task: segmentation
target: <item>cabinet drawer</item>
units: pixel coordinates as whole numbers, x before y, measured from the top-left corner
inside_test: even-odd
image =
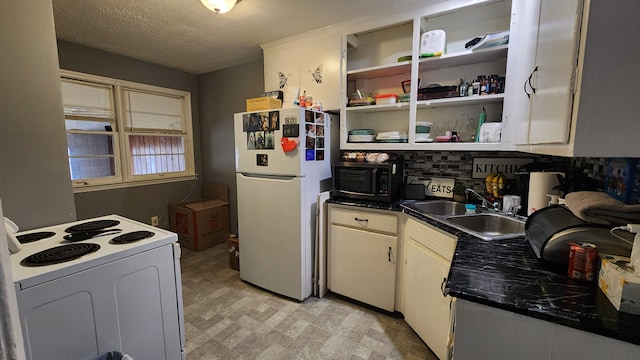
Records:
[[[335,224],[363,229],[388,233],[397,234],[398,224],[398,216],[394,214],[389,214],[367,211],[363,211],[356,209],[349,209],[334,207],[330,207],[330,223]]]
[[[422,224],[412,219],[409,219],[406,224],[405,231],[406,237],[415,241],[435,253],[441,256],[446,260],[451,261],[454,254],[457,241],[456,237],[443,231],[424,224]]]

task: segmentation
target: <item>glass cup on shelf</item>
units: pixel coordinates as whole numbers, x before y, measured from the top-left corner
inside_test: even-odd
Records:
[[[475,142],[476,132],[476,128],[474,119],[470,118],[467,114],[463,114],[463,118],[458,121],[459,125],[456,127],[460,136],[460,141],[465,142]]]

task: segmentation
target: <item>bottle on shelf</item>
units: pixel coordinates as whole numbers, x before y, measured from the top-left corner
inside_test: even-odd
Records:
[[[469,95],[480,95],[480,91],[481,83],[480,78],[477,79],[473,81],[472,86],[469,91]]]
[[[459,90],[459,96],[463,97],[468,95],[468,83],[466,82],[462,79],[460,79]]]
[[[486,120],[486,113],[484,105],[483,104],[482,111],[481,113],[480,113],[477,130],[475,140],[475,142],[479,142],[480,136],[480,130],[482,126]]]
[[[490,88],[490,82],[489,78],[485,75],[481,75],[478,77],[480,84],[480,95],[485,95],[489,94]]]

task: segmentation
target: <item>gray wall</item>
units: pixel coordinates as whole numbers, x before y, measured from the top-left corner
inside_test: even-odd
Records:
[[[0,48],[2,52],[0,64],[0,153],[0,194],[5,215],[13,220],[24,230],[76,220],[76,212],[70,179],[61,95],[52,5],[51,1],[1,1],[0,6]]]
[[[237,233],[237,218],[235,168],[235,155],[233,125],[233,114],[237,112],[244,112],[246,108],[246,98],[256,97],[264,90],[263,63],[261,60],[205,74],[198,76],[202,154],[202,167],[203,181],[222,183],[228,185],[230,202],[230,228],[232,233]]]
[[[158,86],[183,90],[191,92],[196,172],[201,173],[200,151],[200,135],[197,76],[149,63],[83,46],[58,40],[58,50],[61,69],[69,70]],[[168,204],[188,199],[198,199],[201,195],[200,181],[185,181],[147,186],[137,186],[118,189],[75,193],[75,203],[78,219],[82,219],[114,213],[144,222],[149,223],[151,216],[160,216],[160,226],[168,229]]]

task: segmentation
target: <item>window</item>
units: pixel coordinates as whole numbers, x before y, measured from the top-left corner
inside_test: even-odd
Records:
[[[63,71],[61,84],[67,136],[69,163],[73,186],[77,189],[86,189],[124,186],[145,181],[152,182],[174,180],[194,175],[192,130],[191,125],[190,94],[186,92],[83,74]]]

